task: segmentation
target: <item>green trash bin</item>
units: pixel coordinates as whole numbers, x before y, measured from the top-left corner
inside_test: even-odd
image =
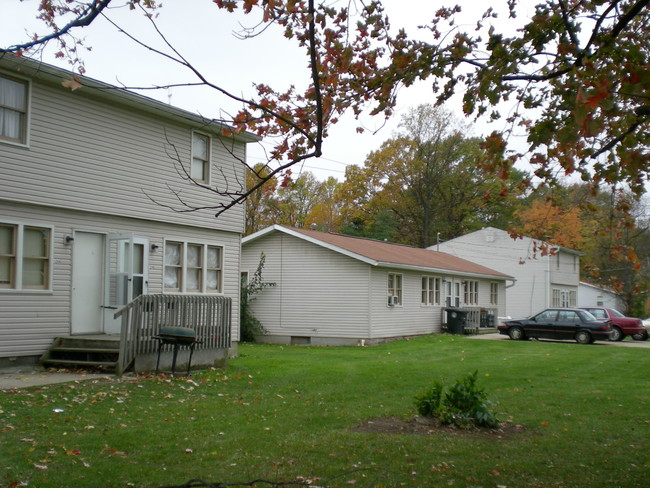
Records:
[[[457,335],[463,335],[467,319],[468,312],[464,310],[456,309],[446,309],[447,313],[447,329],[449,333]]]

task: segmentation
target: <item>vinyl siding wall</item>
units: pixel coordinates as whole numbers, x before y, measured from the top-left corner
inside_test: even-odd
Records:
[[[31,83],[30,121],[29,125],[30,141],[28,148],[0,142],[0,195],[3,199],[93,212],[239,232],[243,230],[243,206],[238,206],[215,220],[213,209],[187,213],[178,213],[164,207],[184,208],[172,191],[178,191],[185,202],[195,206],[215,205],[223,201],[220,196],[197,187],[179,176],[180,166],[174,159],[177,154],[188,169],[191,159],[192,130],[200,127],[185,126],[143,113],[131,107],[112,105],[92,98],[93,89],[83,87],[73,92],[60,87],[42,84],[36,80]],[[211,137],[211,181],[223,187],[226,179],[233,189],[244,181],[244,168],[235,158],[245,159],[245,144]]]
[[[579,256],[567,252],[559,251],[557,254],[550,256],[551,262],[550,266],[551,274],[551,283],[555,285],[563,285],[573,290],[577,289],[579,282],[579,269],[580,267]]]
[[[162,287],[163,259],[164,255],[163,244],[165,239],[182,239],[191,242],[207,243],[223,247],[223,294],[233,299],[232,315],[233,339],[238,338],[239,322],[239,264],[240,234],[233,232],[225,232],[186,226],[104,215],[94,213],[55,209],[31,205],[17,204],[0,200],[0,221],[6,220],[25,224],[53,226],[53,262],[52,289],[45,291],[28,291],[0,290],[0,358],[7,357],[41,355],[51,343],[53,337],[70,334],[71,304],[71,278],[74,243],[64,244],[65,236],[73,235],[75,231],[106,233],[133,233],[135,237],[147,238],[150,244],[157,244],[159,248],[149,253],[148,283],[150,293],[161,293]]]
[[[265,289],[252,303],[252,310],[255,316],[268,331],[269,335],[285,338],[297,337],[357,339],[369,337],[369,266],[359,261],[291,236],[278,233],[273,233],[245,245],[242,251],[242,269],[252,274],[258,266],[261,251],[267,256],[263,276],[264,281],[275,282],[275,287]]]
[[[444,285],[441,290],[441,305],[422,305],[422,277],[439,277],[443,280],[461,283],[467,278],[450,275],[426,273],[411,271],[404,271],[388,268],[372,268],[372,294],[371,317],[373,338],[410,336],[436,333],[440,333],[445,300]],[[505,285],[503,281],[468,278],[478,282],[479,286],[478,296],[479,302],[475,305],[466,305],[463,301],[463,295],[461,291],[460,304],[461,308],[465,306],[491,308],[498,308],[500,316],[505,310],[506,303],[505,290]],[[402,274],[402,306],[387,306],[387,293],[388,273]],[[490,285],[493,281],[499,283],[498,302],[497,306],[490,304]]]
[[[515,286],[510,286],[505,290],[506,308],[502,313],[513,318],[527,317],[536,313],[550,305],[550,265],[548,256],[535,255],[532,240],[528,238],[520,239],[512,239],[506,231],[492,228],[486,228],[440,244],[440,250],[490,268],[516,278]],[[429,249],[435,249],[434,245]]]
[[[444,276],[418,272],[375,267],[295,237],[278,232],[274,232],[245,244],[242,250],[242,270],[252,275],[258,266],[261,252],[266,254],[263,281],[276,283],[275,287],[264,289],[252,302],[252,311],[276,342],[289,342],[292,337],[311,337],[314,344],[319,342],[313,338],[342,339],[341,343],[353,343],[359,339],[379,341],[390,338],[436,333],[441,331],[443,307],[421,305],[421,276]],[[397,273],[403,276],[403,306],[388,307],[387,273]],[[490,307],[490,280],[479,280],[479,306]],[[499,286],[499,310],[505,310],[505,286],[502,280]],[[445,277],[449,280],[463,281],[460,277]],[[332,344],[337,341],[321,342]]]
[[[372,338],[398,337],[428,334],[440,332],[441,322],[441,316],[440,307],[434,306],[421,306],[421,281],[422,273],[410,271],[402,271],[389,268],[372,268],[372,299],[371,304]],[[402,305],[388,306],[388,273],[402,274]]]

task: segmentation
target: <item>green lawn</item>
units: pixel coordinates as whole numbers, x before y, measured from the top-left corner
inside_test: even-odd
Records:
[[[194,478],[223,483],[245,482],[260,478],[278,482],[307,478],[322,486],[393,487],[650,487],[650,350],[544,342],[485,341],[456,336],[432,336],[371,347],[326,348],[241,345],[239,358],[231,360],[227,369],[196,373],[192,378],[152,378],[59,385],[0,394],[0,486],[69,487],[153,487],[183,484]],[[500,419],[523,427],[511,435],[486,437],[441,433],[430,435],[377,434],[356,432],[354,428],[369,418],[390,416],[411,417],[415,412],[413,397],[429,388],[436,379],[449,384],[478,369],[480,386],[486,389]]]

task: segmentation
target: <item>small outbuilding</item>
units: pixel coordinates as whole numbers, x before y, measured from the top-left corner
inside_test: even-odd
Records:
[[[446,253],[358,237],[274,225],[242,239],[242,279],[256,271],[262,254],[266,257],[262,280],[276,285],[265,289],[251,302],[252,312],[268,332],[259,340],[265,342],[291,344],[336,345],[372,344],[403,337],[438,333],[443,330],[448,308],[466,311],[467,328],[494,327],[498,316],[505,312],[505,285],[512,277],[489,268]]]

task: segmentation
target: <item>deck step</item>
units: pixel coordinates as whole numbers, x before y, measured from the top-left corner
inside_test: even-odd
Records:
[[[82,360],[60,359],[48,359],[44,361],[44,364],[56,364],[65,365],[88,366],[104,366],[113,368],[117,366],[117,361],[112,362],[108,361],[94,361]]]
[[[64,352],[98,354],[118,354],[119,350],[112,348],[97,348],[71,347],[57,346],[50,349],[54,352]]]
[[[80,368],[103,368],[117,370],[119,355],[119,342],[114,340],[103,340],[100,338],[87,339],[89,338],[58,337],[41,358],[40,361],[44,367],[65,365]]]

